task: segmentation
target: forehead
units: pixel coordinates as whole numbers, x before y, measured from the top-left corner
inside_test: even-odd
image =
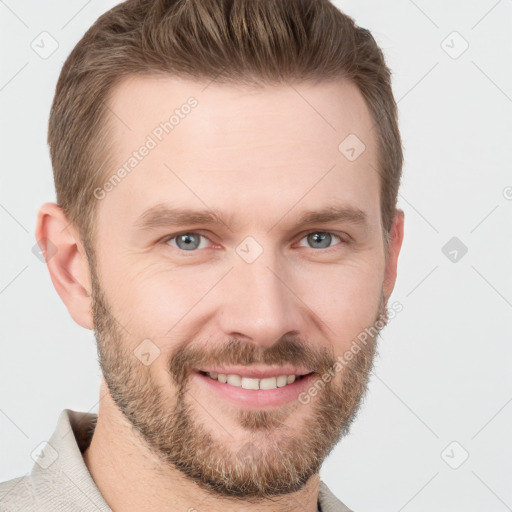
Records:
[[[281,215],[293,205],[311,210],[318,205],[349,201],[372,216],[379,215],[379,190],[376,140],[371,117],[361,94],[353,83],[341,80],[312,84],[298,83],[253,87],[193,81],[165,76],[138,77],[123,80],[113,91],[108,106],[112,164],[104,181],[121,173],[121,179],[116,178],[100,208],[119,214],[124,208],[125,222],[133,221],[145,209],[155,204],[170,202],[178,206],[210,206],[231,216],[249,213],[248,204],[260,209],[264,204],[269,216]]]

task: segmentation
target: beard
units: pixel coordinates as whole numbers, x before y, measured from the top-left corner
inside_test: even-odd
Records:
[[[159,457],[165,467],[176,468],[202,488],[217,496],[248,499],[259,499],[296,492],[306,484],[310,477],[319,472],[322,463],[341,438],[348,433],[365,393],[375,354],[378,333],[387,322],[387,304],[382,295],[371,333],[352,359],[344,364],[331,380],[324,379],[307,404],[296,399],[278,408],[255,410],[240,408],[235,416],[246,437],[242,440],[226,439],[224,427],[215,421],[206,422],[198,418],[197,412],[204,408],[191,393],[189,387],[193,369],[211,365],[248,365],[258,363],[268,365],[297,365],[312,369],[317,374],[314,383],[321,381],[324,374],[335,366],[336,358],[332,350],[315,347],[296,337],[284,336],[270,347],[265,348],[231,339],[219,347],[182,342],[165,363],[169,373],[169,384],[164,388],[156,384],[148,366],[142,365],[130,349],[127,334],[114,316],[94,270],[91,268],[92,286],[92,306],[99,361],[103,375],[113,401],[151,451]],[[299,410],[302,420],[294,421],[293,412]]]

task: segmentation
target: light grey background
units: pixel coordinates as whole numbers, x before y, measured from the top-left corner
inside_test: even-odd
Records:
[[[399,262],[399,275],[392,299],[403,303],[403,311],[384,329],[368,397],[349,437],[342,441],[328,458],[321,471],[322,478],[346,504],[357,511],[504,511],[512,508],[512,448],[510,440],[512,421],[512,388],[510,323],[512,307],[511,241],[512,177],[510,170],[512,147],[512,2],[508,0],[463,1],[353,0],[336,3],[360,25],[370,29],[383,49],[394,74],[394,90],[398,102],[405,149],[405,168],[398,206],[405,210],[405,238]],[[96,18],[118,2],[110,0],[24,1],[0,0],[0,52],[1,165],[0,200],[1,243],[0,306],[2,324],[0,363],[0,481],[28,473],[32,466],[31,452],[53,432],[59,413],[64,408],[97,412],[99,373],[93,334],[74,324],[54,289],[46,268],[32,252],[36,214],[41,203],[55,200],[51,167],[46,144],[47,120],[57,78],[65,57]],[[443,252],[442,248],[453,236],[458,238]],[[461,243],[469,250],[463,256]]]

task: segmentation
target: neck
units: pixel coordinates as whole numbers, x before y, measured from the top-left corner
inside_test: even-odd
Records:
[[[306,512],[316,512],[319,483],[319,473],[312,476],[301,490],[297,492],[261,500],[241,501],[237,499],[215,495],[200,487],[177,469],[166,464],[155,454],[149,448],[135,432],[131,425],[114,403],[103,380],[101,388],[101,397],[97,423],[91,443],[83,455],[85,463],[105,501],[113,511],[131,512],[160,511],[182,511],[195,512],[206,510],[213,512],[249,512],[253,511],[284,512],[300,509]]]

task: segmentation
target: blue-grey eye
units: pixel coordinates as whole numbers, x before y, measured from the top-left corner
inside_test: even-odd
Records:
[[[197,233],[191,232],[176,235],[173,237],[167,240],[167,243],[182,250],[187,251],[192,251],[201,248],[208,244],[202,244],[201,239],[208,240],[204,236]]]
[[[317,249],[324,249],[330,247],[334,237],[341,241],[341,238],[337,235],[327,232],[312,232],[303,238],[303,240],[306,239],[310,247]]]

